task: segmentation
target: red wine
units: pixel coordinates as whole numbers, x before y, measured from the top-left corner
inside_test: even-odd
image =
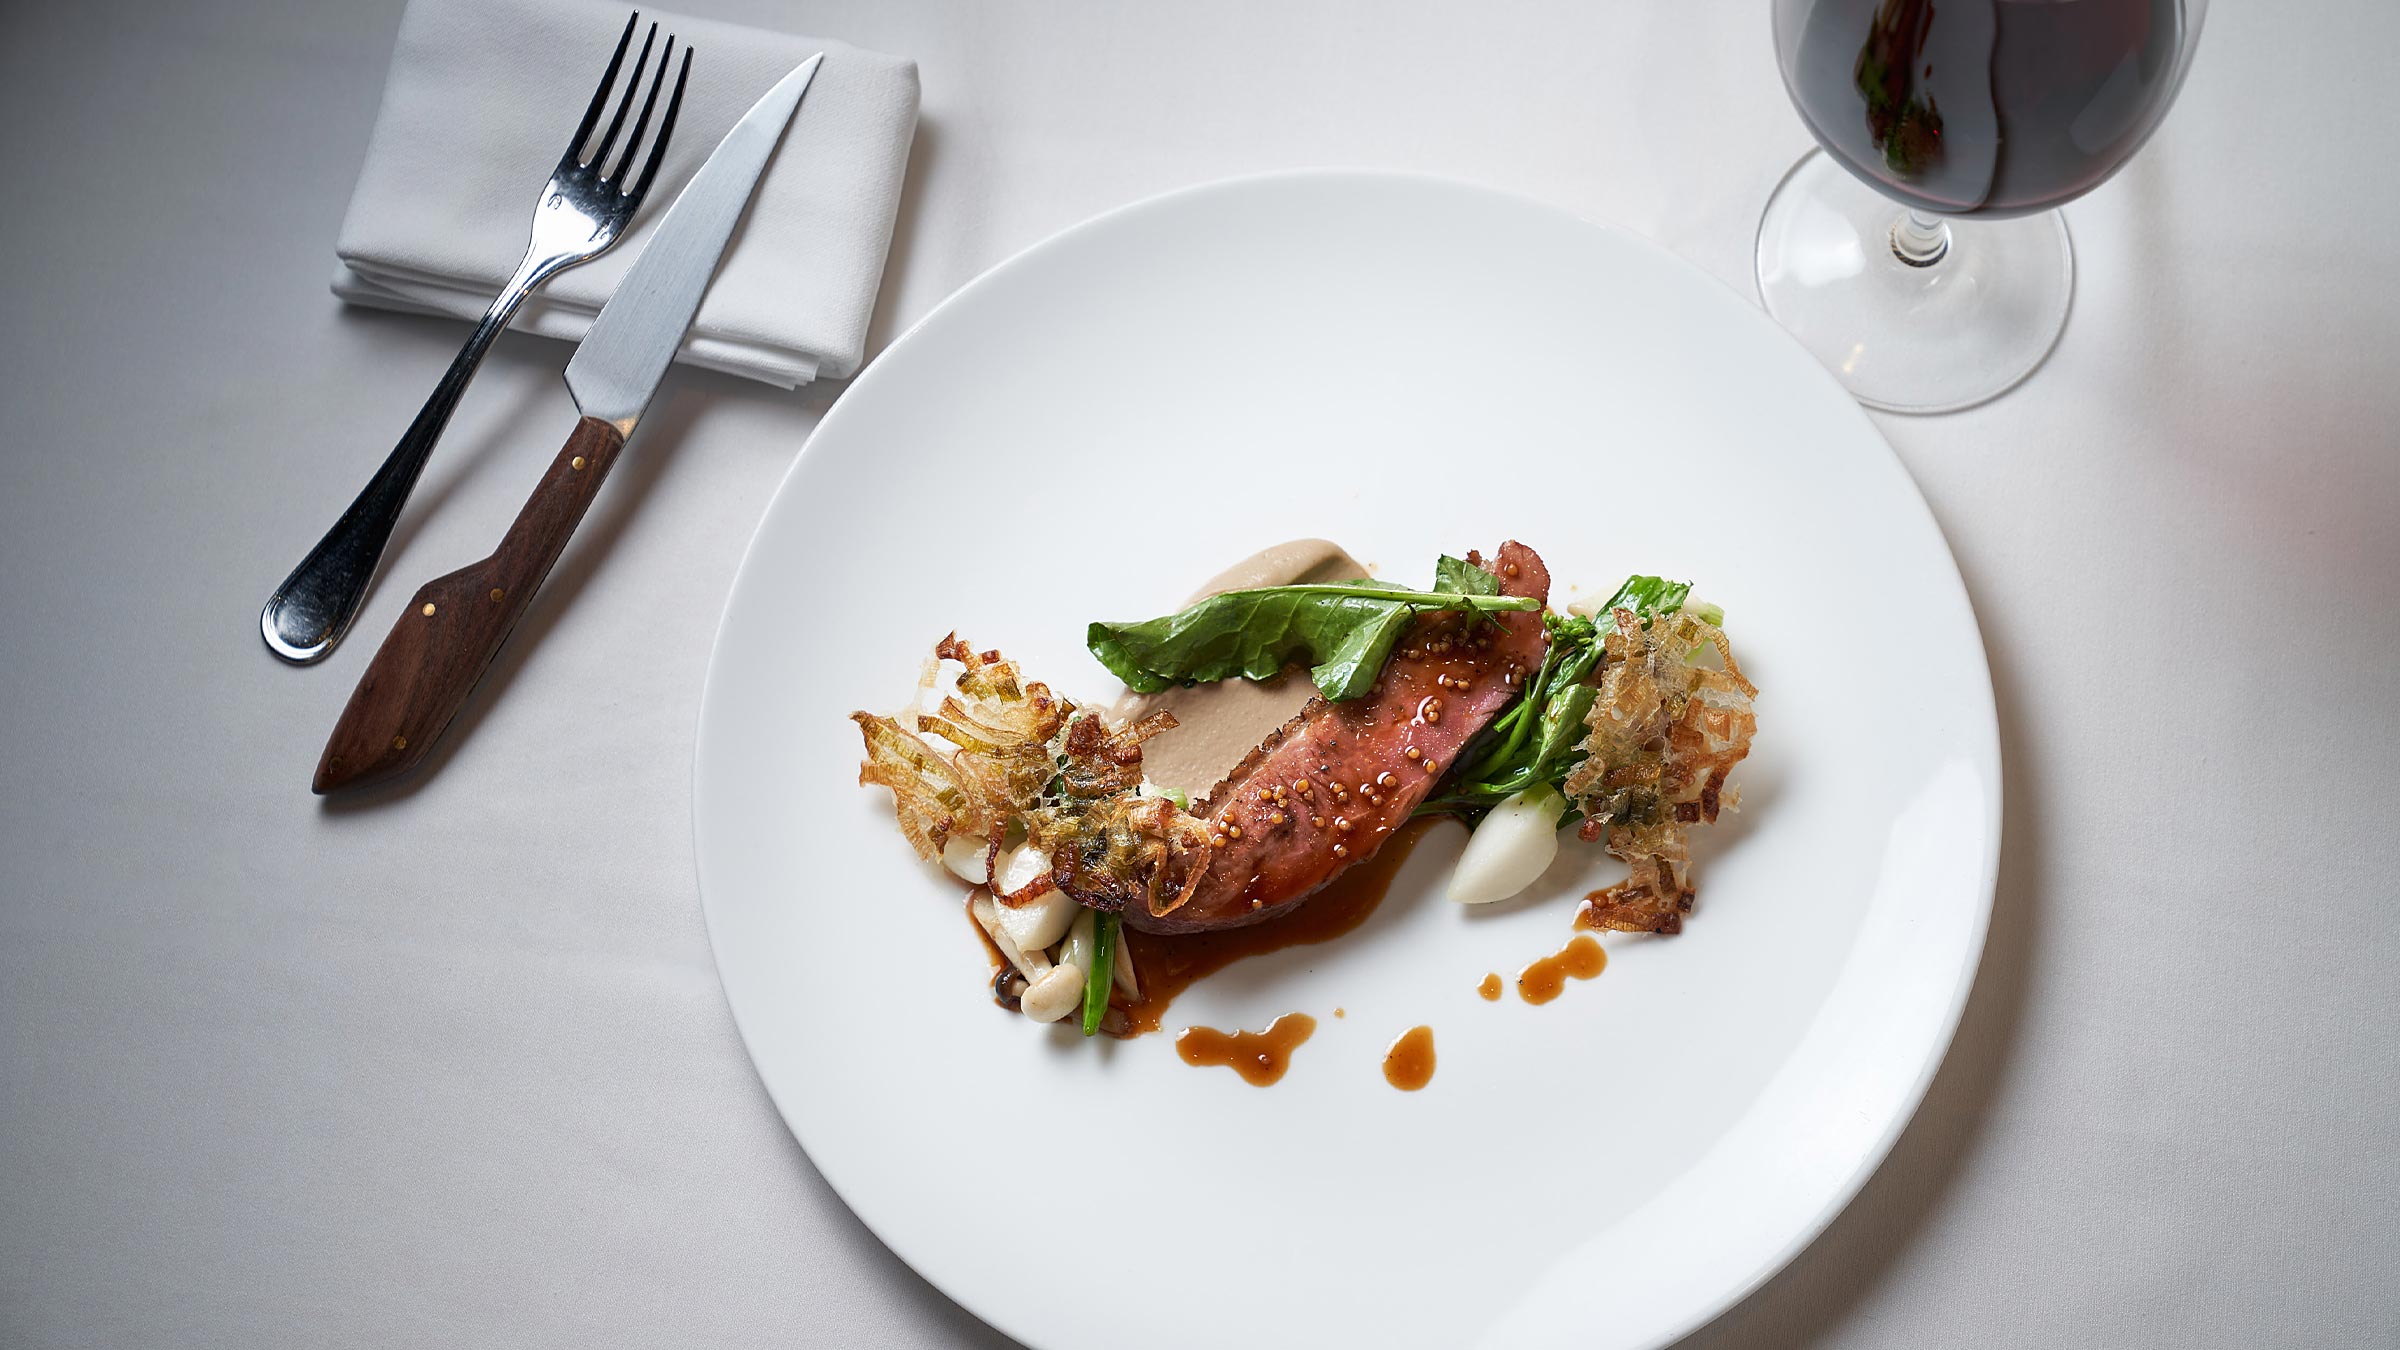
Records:
[[[2162,114],[2173,89],[2183,32],[2182,0],[1787,0],[1778,36],[1789,91],[1822,146],[1854,173],[1897,200],[1943,215],[2016,216],[2053,207],[2095,187],[2134,151]]]

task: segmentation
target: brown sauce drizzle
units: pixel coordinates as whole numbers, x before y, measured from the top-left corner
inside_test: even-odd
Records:
[[[1528,1004],[1544,1004],[1556,998],[1563,990],[1568,977],[1584,980],[1594,978],[1604,970],[1607,959],[1605,949],[1591,936],[1577,935],[1559,952],[1531,963],[1520,974],[1517,982],[1520,995]]]
[[[1500,976],[1495,972],[1486,974],[1476,989],[1482,999],[1488,1001],[1498,1001],[1503,993],[1503,983]]]
[[[1387,1051],[1383,1064],[1383,1072],[1388,1083],[1401,1091],[1416,1091],[1426,1086],[1434,1074],[1436,1063],[1432,1028],[1421,1024],[1402,1034]]]
[[[1240,1031],[1229,1033],[1206,1027],[1188,1027],[1178,1034],[1175,1044],[1178,1055],[1190,1066],[1228,1066],[1253,1086],[1270,1086],[1284,1075],[1294,1050],[1311,1036],[1316,1024],[1312,1016],[1291,1012],[1276,1019],[1265,1032]]]
[[[1198,980],[1240,960],[1296,946],[1323,942],[1350,932],[1364,922],[1380,904],[1399,869],[1430,821],[1417,821],[1397,829],[1371,857],[1348,869],[1323,889],[1276,918],[1244,927],[1186,934],[1151,934],[1127,927],[1121,932],[1134,966],[1142,997],[1124,1009],[1128,1017],[1127,1037],[1157,1030],[1171,1001]]]

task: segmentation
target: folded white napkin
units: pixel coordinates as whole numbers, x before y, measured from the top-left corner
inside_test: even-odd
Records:
[[[689,83],[667,155],[628,236],[602,257],[556,276],[517,313],[513,328],[578,339],[640,252],[661,215],[734,122],[783,75],[818,50],[827,55],[726,253],[677,359],[783,386],[852,374],[859,364],[898,205],[919,101],[914,62],[834,43],[643,9],[642,30],[654,19],[693,51]],[[539,191],[565,149],[627,19],[627,7],[588,0],[413,0],[406,11],[368,150],[337,244],[336,295],[355,304],[479,318],[521,258]],[[642,39],[638,29],[624,62],[629,72]]]

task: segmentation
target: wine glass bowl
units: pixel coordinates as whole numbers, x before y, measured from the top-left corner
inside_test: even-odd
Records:
[[[1863,403],[1893,411],[1934,412],[1972,406],[2012,387],[2041,363],[2063,328],[2072,292],[2073,252],[2058,206],[2101,184],[2136,151],[2164,117],[2190,61],[2204,0],[1775,0],[1774,32],[1779,68],[1797,111],[1820,144],[1778,184],[1760,224],[1757,262],[1760,294],[1768,310],[1833,370]]]

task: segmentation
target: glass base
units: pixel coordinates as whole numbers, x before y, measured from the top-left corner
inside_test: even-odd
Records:
[[[1817,149],[1788,171],[1767,204],[1757,238],[1757,279],[1763,306],[1867,406],[1902,413],[1938,413],[1975,406],[2015,386],[2043,362],[2063,330],[2073,289],[2073,255],[2064,219],[2057,211],[2003,220],[1925,218],[1883,197]]]

